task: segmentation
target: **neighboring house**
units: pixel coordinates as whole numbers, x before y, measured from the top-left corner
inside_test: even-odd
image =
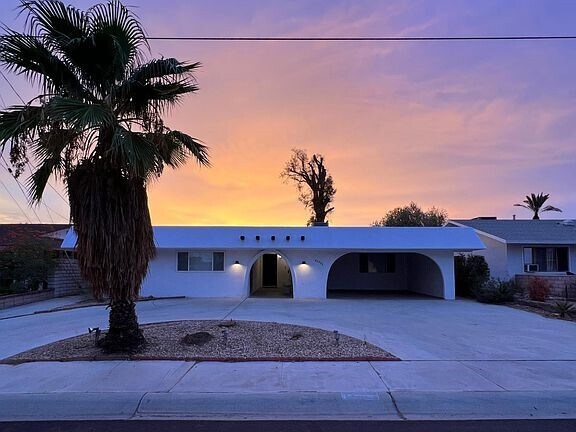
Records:
[[[487,249],[473,253],[485,257],[490,269],[491,276],[502,279],[513,278],[517,275],[537,275],[556,276],[565,275],[576,270],[576,223],[571,220],[499,220],[495,218],[481,218],[466,220],[450,220],[446,223],[446,227],[470,227],[474,229],[485,245]]]
[[[20,244],[26,243],[38,238],[50,238],[54,245],[54,250],[58,250],[63,240],[71,225],[67,224],[0,224],[0,250],[10,250]]]
[[[149,273],[142,286],[141,296],[240,297],[267,295],[287,296],[297,298],[325,298],[331,293],[341,291],[410,291],[446,299],[454,299],[454,252],[459,251],[473,251],[485,247],[472,228],[435,228],[322,227],[153,227],[157,251],[156,257],[150,262]],[[76,243],[75,233],[71,229],[61,247],[73,251]]]
[[[70,224],[0,224],[0,251],[8,251],[12,250],[20,245],[30,244],[40,239],[44,241],[48,241],[57,264],[54,270],[47,280],[47,288],[53,291],[52,295],[56,297],[77,293],[86,286],[79,273],[78,265],[72,253],[67,253],[61,249],[62,242],[69,230],[71,226]]]

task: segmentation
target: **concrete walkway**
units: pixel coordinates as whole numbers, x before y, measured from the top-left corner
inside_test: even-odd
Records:
[[[462,420],[527,419],[554,420],[554,430],[575,430],[576,419],[576,324],[546,318],[506,307],[486,305],[460,300],[451,302],[423,298],[395,299],[296,300],[251,298],[244,301],[236,299],[174,299],[138,303],[138,312],[141,323],[188,319],[237,319],[287,322],[340,331],[378,345],[401,358],[402,362],[308,362],[302,363],[258,362],[236,363],[160,361],[132,362],[48,362],[0,366],[0,421],[105,419],[114,420],[172,419],[201,420],[270,420],[274,419],[384,421],[399,425],[396,431],[424,420]],[[25,314],[12,309],[10,315],[0,316],[1,358],[53,341],[84,333],[92,326],[106,327],[107,311],[103,306],[37,314],[27,304]],[[528,428],[542,425],[533,420],[517,430],[537,430]],[[478,430],[490,430],[485,423]]]

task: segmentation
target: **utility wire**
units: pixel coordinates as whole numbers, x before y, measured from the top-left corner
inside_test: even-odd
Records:
[[[8,84],[13,91],[18,97],[25,106],[27,104],[17,91],[12,84],[7,78],[4,73],[0,69],[0,74]]]
[[[0,182],[8,194],[22,213],[27,221],[30,223],[32,223],[32,222],[28,215],[22,208],[4,183],[0,177]]]
[[[14,179],[18,186],[25,199],[26,200],[27,200],[27,196],[25,191],[24,189],[17,178],[12,175],[10,176]],[[31,207],[29,206],[30,210],[31,210],[38,220],[41,225],[43,223],[36,211]],[[8,172],[10,172],[8,164],[6,160],[3,155],[0,155],[1,160],[5,163],[4,169],[5,167]]]
[[[250,37],[234,36],[212,37],[214,36],[200,37],[154,36],[146,37],[147,40],[172,41],[301,41],[305,42],[310,41],[325,41],[334,42],[349,41],[356,42],[369,41],[392,42],[416,42],[437,41],[441,42],[458,41],[525,41],[548,40],[576,40],[576,35],[514,35],[510,36],[427,36],[405,37],[400,36],[384,37],[284,37],[280,36],[266,37]]]
[[[1,70],[0,69],[0,74],[8,84],[13,91],[20,100],[22,103],[26,105],[26,103],[19,93]],[[54,187],[48,182],[47,184],[63,201],[67,204],[68,204],[68,200]],[[54,210],[53,211],[56,213]]]

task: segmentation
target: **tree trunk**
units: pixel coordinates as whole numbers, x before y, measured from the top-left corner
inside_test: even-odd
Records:
[[[98,344],[103,349],[108,352],[121,352],[132,353],[140,351],[146,344],[143,334],[139,327],[134,302],[126,300],[111,301],[110,305],[109,324],[109,329],[105,337],[100,340]]]

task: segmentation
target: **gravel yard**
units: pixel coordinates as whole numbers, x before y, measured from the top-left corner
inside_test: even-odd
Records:
[[[94,333],[63,340],[39,347],[2,360],[1,363],[8,363],[12,364],[35,361],[111,360],[116,359],[147,360],[229,361],[316,361],[320,360],[339,361],[367,361],[400,360],[395,356],[380,348],[361,340],[337,333],[310,327],[269,322],[242,321],[195,320],[158,323],[141,326],[148,343],[142,352],[130,355],[104,354],[95,345]]]

